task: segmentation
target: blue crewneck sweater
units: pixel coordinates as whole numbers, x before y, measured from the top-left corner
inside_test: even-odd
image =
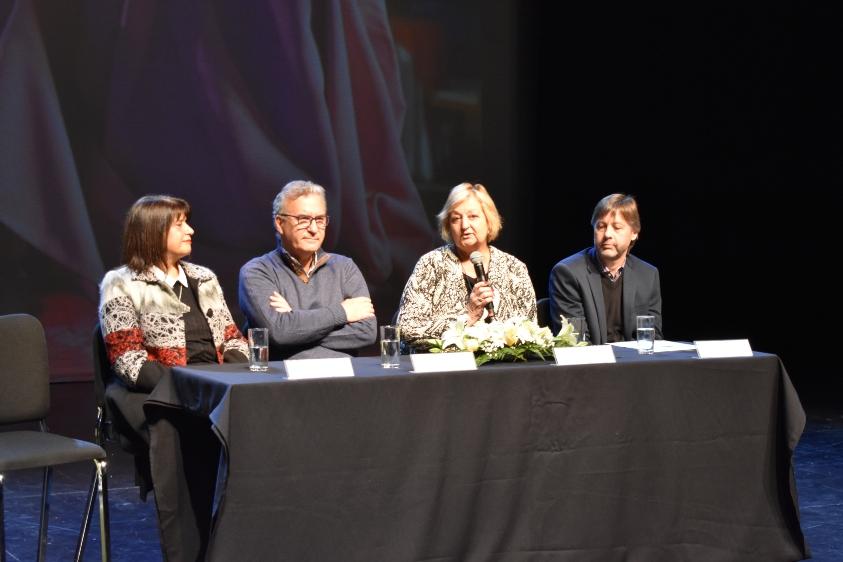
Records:
[[[336,254],[329,255],[327,260],[311,273],[307,282],[301,280],[285,257],[280,243],[276,250],[250,260],[241,268],[239,280],[239,303],[250,327],[264,327],[270,330],[270,359],[313,358],[346,356],[361,347],[374,343],[376,336],[376,318],[372,318],[348,324],[345,312],[341,304],[344,299],[356,297],[369,297],[369,292],[361,272],[350,258]],[[279,313],[270,307],[269,298],[273,291],[280,293],[292,308],[291,312]]]

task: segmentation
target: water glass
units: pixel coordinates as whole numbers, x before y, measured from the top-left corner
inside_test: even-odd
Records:
[[[587,329],[587,323],[585,317],[572,317],[567,320],[573,327],[576,334],[576,339],[577,343],[588,342]]]
[[[651,315],[638,315],[636,319],[638,350],[638,354],[650,354],[654,353],[655,337],[655,317]]]
[[[400,366],[400,327],[392,325],[382,325],[380,328],[380,340],[381,362],[382,367],[387,368],[396,368]]]
[[[268,330],[265,328],[249,328],[248,333],[249,355],[249,370],[257,372],[264,372],[268,371],[268,357],[269,353],[268,338]]]

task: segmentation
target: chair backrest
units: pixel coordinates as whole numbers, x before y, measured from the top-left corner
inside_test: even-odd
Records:
[[[44,419],[49,411],[49,370],[46,341],[43,327],[37,318],[27,314],[0,315],[0,424],[26,422]]]
[[[98,406],[104,409],[106,405],[105,394],[107,385],[114,375],[108,358],[107,351],[101,329],[100,324],[96,323],[92,336],[94,377],[94,386],[96,402]]]
[[[537,322],[539,326],[544,327],[550,327],[550,319],[549,302],[549,298],[545,297],[537,300]]]

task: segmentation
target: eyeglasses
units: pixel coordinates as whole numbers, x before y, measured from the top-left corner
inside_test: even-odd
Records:
[[[282,213],[279,213],[278,216],[290,218],[294,220],[296,229],[305,229],[309,228],[311,223],[315,222],[317,228],[321,230],[325,229],[329,221],[329,216],[325,215],[316,216],[302,215],[294,215]]]

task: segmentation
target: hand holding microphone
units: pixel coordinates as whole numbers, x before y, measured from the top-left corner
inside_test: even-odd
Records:
[[[486,322],[491,322],[495,316],[493,301],[493,291],[488,284],[488,280],[483,265],[483,258],[481,252],[475,251],[470,254],[470,260],[474,266],[477,279],[477,283],[474,287],[470,299],[479,298],[479,304],[485,303],[485,308],[487,312]]]

